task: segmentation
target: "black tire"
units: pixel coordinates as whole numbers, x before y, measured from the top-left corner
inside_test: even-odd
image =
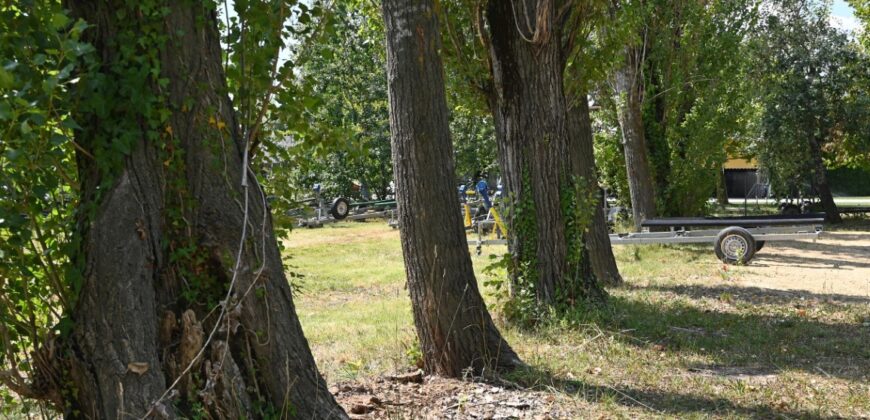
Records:
[[[765,241],[756,241],[755,253],[757,253],[764,247],[765,243]]]
[[[746,229],[739,227],[729,227],[719,232],[714,245],[714,250],[717,257],[724,263],[734,265],[741,265],[748,264],[756,252],[757,246],[756,242],[752,236]]]
[[[348,200],[344,198],[339,197],[334,200],[330,209],[329,212],[336,220],[341,220],[345,219],[348,215],[350,211],[350,205]]]

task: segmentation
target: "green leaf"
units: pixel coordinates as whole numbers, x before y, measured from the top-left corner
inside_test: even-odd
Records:
[[[0,102],[0,120],[7,120],[11,118],[12,116],[12,112],[10,107],[8,103],[4,102]]]
[[[5,68],[0,67],[0,89],[5,90],[13,88],[14,84],[14,79],[13,75],[4,69]]]
[[[50,143],[54,146],[59,146],[67,142],[68,138],[67,137],[57,133],[53,133],[50,138]]]
[[[80,130],[83,128],[79,125],[78,125],[76,121],[70,117],[66,117],[59,125],[63,128],[74,130]]]
[[[56,29],[62,29],[68,25],[69,19],[65,14],[61,13],[56,13],[52,15],[51,25]]]
[[[16,149],[11,148],[7,149],[5,154],[8,160],[13,162],[17,160],[17,159],[21,154],[21,152],[17,149]]]

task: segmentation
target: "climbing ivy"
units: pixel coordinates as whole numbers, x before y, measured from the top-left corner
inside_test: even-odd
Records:
[[[559,290],[558,302],[563,305],[562,309],[566,310],[586,301],[591,301],[602,295],[594,275],[591,271],[591,263],[588,258],[588,248],[586,242],[586,237],[590,230],[597,202],[597,185],[593,186],[590,181],[583,177],[570,177],[570,182],[565,183],[561,189],[560,199],[565,226],[566,238],[568,254],[567,259],[568,265],[566,283]]]
[[[167,122],[174,113],[185,112],[190,103],[172,104],[167,100],[169,80],[164,76],[160,56],[166,47],[174,46],[182,32],[168,33],[164,27],[170,4],[155,0],[123,2],[114,12],[119,23],[107,46],[118,53],[107,66],[85,40],[94,28],[83,20],[74,20],[59,0],[6,1],[0,4],[0,374],[0,418],[18,411],[12,392],[34,375],[31,355],[42,345],[68,333],[73,325],[70,316],[82,286],[83,258],[76,230],[92,221],[104,192],[117,180],[126,158],[141,142],[153,143],[164,166],[167,240],[160,244],[168,253],[172,271],[186,280],[182,298],[187,303],[213,307],[227,286],[206,275],[204,251],[196,246],[185,217],[194,210],[195,202],[186,183],[182,140]],[[228,90],[240,117],[239,127],[255,157],[251,166],[262,173],[268,161],[280,158],[279,140],[288,133],[306,133],[305,108],[313,106],[310,91],[296,76],[293,49],[315,38],[319,27],[328,28],[328,11],[319,1],[246,1],[222,2],[202,1],[203,12],[197,24],[204,24],[208,11],[222,14]],[[234,122],[213,118],[200,125],[214,139],[205,146],[219,148],[218,136],[228,136]],[[78,175],[84,171],[94,174],[95,183],[83,186]],[[101,124],[87,124],[87,134],[79,122],[96,118]]]
[[[505,211],[511,221],[511,236],[519,251],[516,255],[509,253],[494,259],[484,270],[486,285],[495,289],[498,304],[507,320],[519,326],[530,327],[554,319],[579,307],[601,302],[606,294],[598,285],[591,268],[587,253],[586,238],[594,217],[594,205],[597,201],[596,188],[590,188],[589,181],[583,178],[565,175],[560,190],[560,200],[567,245],[566,271],[555,286],[555,295],[551,302],[542,302],[538,295],[540,291],[537,250],[538,246],[537,234],[538,230],[532,191],[524,191],[523,199],[518,199],[516,193],[510,195]],[[532,186],[530,172],[526,166],[523,171],[523,185]],[[505,277],[510,280],[508,288],[504,287]]]

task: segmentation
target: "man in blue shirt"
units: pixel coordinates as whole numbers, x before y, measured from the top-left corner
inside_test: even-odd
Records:
[[[481,176],[476,185],[476,189],[478,193],[482,199],[484,203],[485,210],[488,212],[491,207],[491,203],[489,195],[487,177],[487,173],[482,173]]]

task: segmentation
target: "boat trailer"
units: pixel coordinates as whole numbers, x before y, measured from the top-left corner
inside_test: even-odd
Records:
[[[642,224],[644,232],[617,234],[610,234],[611,245],[674,244],[697,243],[712,243],[717,257],[725,263],[738,265],[747,264],[767,242],[809,239],[816,240],[823,231],[824,214],[816,213],[790,216],[778,215],[729,217],[681,218],[663,218],[646,220]]]
[[[383,200],[352,202],[346,197],[337,197],[327,206],[320,195],[320,186],[315,186],[316,197],[305,201],[314,203],[314,217],[307,217],[296,214],[298,221],[296,226],[312,228],[321,227],[326,224],[348,220],[357,221],[376,218],[392,220],[396,218],[396,200]]]
[[[809,239],[816,240],[823,231],[824,217],[823,213],[787,216],[777,215],[730,217],[680,218],[663,218],[646,220],[642,225],[644,231],[633,233],[621,233],[608,235],[612,245],[678,244],[701,243],[712,243],[716,256],[726,264],[741,265],[749,263],[756,253],[760,251],[767,242],[801,240]],[[507,245],[507,239],[500,237],[493,239],[486,239],[484,235],[488,229],[502,224],[490,219],[478,222],[476,239],[469,239],[469,245],[475,245],[479,256],[483,245]]]

